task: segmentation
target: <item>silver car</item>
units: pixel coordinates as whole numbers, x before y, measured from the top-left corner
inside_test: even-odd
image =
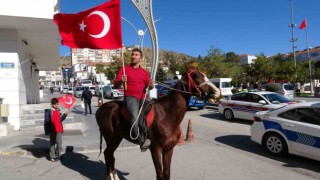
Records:
[[[78,86],[74,88],[74,96],[79,98],[82,97],[82,94],[84,90],[84,87],[82,86]]]
[[[279,91],[278,89],[277,93],[281,94],[286,97],[290,99],[293,99],[294,92],[294,88],[292,84],[288,83],[271,83],[278,86],[279,87]]]

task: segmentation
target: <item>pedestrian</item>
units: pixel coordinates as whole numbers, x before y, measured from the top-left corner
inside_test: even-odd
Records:
[[[54,90],[52,85],[50,88],[50,94],[53,94],[53,90]]]
[[[298,82],[296,82],[295,87],[296,95],[298,98],[301,94],[300,89],[301,91],[301,84]]]
[[[125,66],[125,76],[123,72],[123,67],[119,70],[116,78],[114,81],[114,88],[120,88],[125,83],[124,94],[124,99],[125,103],[130,115],[131,128],[130,129],[130,137],[133,139],[139,138],[141,151],[146,151],[151,143],[146,134],[142,134],[138,132],[138,122],[136,122],[138,115],[139,109],[144,99],[147,87],[150,90],[154,88],[154,81],[151,80],[149,75],[147,71],[141,67],[140,63],[143,56],[143,54],[141,50],[137,48],[134,48],[131,53],[131,61],[130,65]],[[132,133],[131,131],[132,128]]]
[[[92,93],[89,89],[89,87],[85,87],[85,89],[82,93],[81,101],[85,100],[84,101],[85,107],[85,115],[87,115],[87,110],[89,106],[89,110],[90,114],[92,114],[91,103]]]
[[[54,162],[59,160],[63,157],[61,157],[62,145],[62,138],[63,128],[62,121],[67,117],[68,113],[69,112],[64,113],[61,115],[59,107],[59,102],[57,98],[52,98],[51,100],[51,104],[52,108],[50,109],[46,109],[45,112],[44,130],[46,135],[49,135],[50,139],[50,151],[49,158],[50,156],[50,161]]]

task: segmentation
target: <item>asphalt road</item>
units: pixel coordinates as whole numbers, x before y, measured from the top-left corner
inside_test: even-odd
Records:
[[[286,157],[274,157],[265,152],[261,147],[250,140],[250,128],[251,122],[242,120],[229,121],[225,121],[216,109],[207,109],[201,111],[195,110],[188,111],[183,122],[184,136],[186,133],[188,120],[191,119],[195,139],[194,143],[186,144],[176,147],[173,156],[172,164],[171,179],[212,180],[212,179],[231,180],[235,179],[239,180],[274,179],[298,179],[296,180],[320,179],[320,169],[319,162],[301,157],[290,155]],[[98,152],[84,154],[74,153],[66,154],[64,161],[52,163],[43,157],[38,158],[34,157],[22,157],[0,156],[0,180],[31,179],[43,179],[47,180],[66,179],[70,180],[77,179],[106,179],[106,175],[103,155],[98,157]],[[155,172],[149,150],[142,154],[138,148],[129,148],[116,151],[115,155],[116,161],[116,166],[120,179],[147,180],[156,179]]]

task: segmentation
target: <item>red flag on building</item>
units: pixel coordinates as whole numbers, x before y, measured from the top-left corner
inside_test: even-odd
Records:
[[[58,97],[59,104],[67,108],[67,109],[71,109],[71,107],[75,104],[76,100],[76,98],[71,94],[67,94],[67,95],[60,97]]]
[[[306,18],[305,18],[299,27],[299,29],[303,29],[307,27],[307,25]]]
[[[115,49],[123,47],[122,46],[121,15],[120,14],[120,0],[111,0],[96,7],[83,11],[76,14],[61,14],[59,13],[54,15],[54,21],[58,26],[60,35],[62,39],[61,43],[72,48],[81,48],[104,49]]]

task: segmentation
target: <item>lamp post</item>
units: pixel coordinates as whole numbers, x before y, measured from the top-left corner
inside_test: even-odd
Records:
[[[130,21],[123,17],[120,17],[129,24],[136,32],[138,36],[140,44],[140,48],[143,53],[143,47],[144,37],[148,30],[148,29],[147,27],[144,31],[140,29],[139,31]],[[142,58],[144,66],[146,69],[146,64],[144,56],[143,58],[142,56],[143,60]],[[160,20],[162,19],[158,19],[153,22],[156,22]]]
[[[64,78],[62,65],[64,60],[67,56],[68,55],[72,52],[69,52],[65,53],[65,54],[61,60],[60,63],[61,72],[62,76],[62,85],[61,89],[63,89],[64,85]]]
[[[291,24],[289,24],[289,26],[291,29],[292,39],[291,37],[290,42],[292,42],[292,49],[294,62],[295,74],[295,78],[294,83],[298,82],[297,81],[297,73],[296,60],[295,47],[296,49],[295,43],[297,40],[298,39],[294,37],[294,28],[296,25],[295,23],[294,25],[293,12],[293,0],[290,0],[291,14]],[[293,97],[295,97],[295,93],[294,92]]]

